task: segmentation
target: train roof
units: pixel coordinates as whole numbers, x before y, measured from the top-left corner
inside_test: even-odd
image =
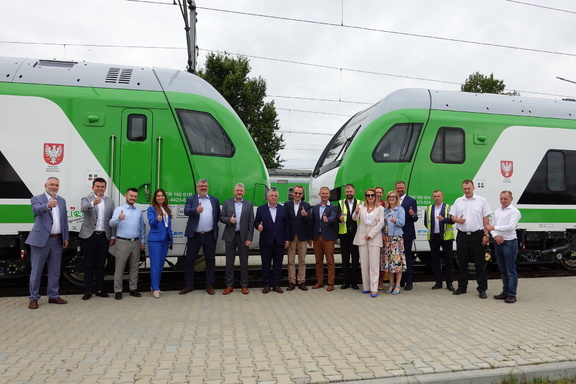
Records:
[[[567,101],[555,99],[529,98],[531,97],[473,93],[454,91],[443,91],[424,89],[401,89],[390,94],[373,106],[373,110],[367,120],[366,125],[380,116],[392,111],[404,109],[429,109],[434,110],[491,114],[576,120],[576,103],[572,101]]]
[[[139,66],[117,65],[71,61],[44,60],[40,59],[0,57],[0,82],[85,87],[148,91],[188,93],[206,97],[222,104],[232,110],[227,101],[208,83],[196,75],[180,70]]]

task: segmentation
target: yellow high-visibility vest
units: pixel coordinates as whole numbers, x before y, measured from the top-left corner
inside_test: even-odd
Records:
[[[455,240],[454,229],[454,224],[445,224],[439,222],[439,225],[443,225],[444,229],[443,240]],[[431,221],[435,219],[431,217],[434,210],[434,204],[427,207],[427,239],[430,240],[431,236]],[[450,209],[450,205],[446,204],[445,207],[445,214],[449,214]]]

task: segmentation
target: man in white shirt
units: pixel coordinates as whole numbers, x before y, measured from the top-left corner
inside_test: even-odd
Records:
[[[457,224],[458,234],[456,239],[459,268],[459,273],[458,288],[452,294],[459,295],[466,293],[468,282],[468,262],[470,255],[475,264],[476,272],[476,278],[478,285],[477,289],[481,299],[486,299],[487,281],[483,248],[489,241],[488,231],[483,229],[489,224],[489,216],[491,212],[486,199],[484,197],[474,194],[474,184],[472,180],[465,180],[462,184],[464,195],[456,200],[450,211],[451,218],[452,222]]]
[[[490,232],[495,242],[495,255],[501,274],[503,285],[502,293],[493,297],[498,300],[503,300],[507,303],[515,303],[518,283],[517,262],[518,244],[516,230],[521,214],[518,209],[511,204],[513,199],[511,191],[501,191],[500,198],[501,207],[494,212],[493,223],[485,226],[485,229]]]

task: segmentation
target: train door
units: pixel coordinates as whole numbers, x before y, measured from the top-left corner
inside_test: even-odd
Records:
[[[122,133],[119,139],[118,152],[119,156],[117,169],[119,173],[115,179],[118,180],[118,184],[121,195],[129,188],[133,187],[138,189],[138,198],[137,203],[144,204],[149,204],[151,200],[153,191],[151,192],[153,176],[153,169],[152,162],[154,157],[153,150],[153,115],[150,110],[142,109],[124,109],[122,113]],[[120,203],[124,202],[120,197]]]

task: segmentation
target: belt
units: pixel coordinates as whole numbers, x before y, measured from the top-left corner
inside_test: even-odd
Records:
[[[118,237],[115,238],[128,241],[132,241],[130,242],[140,240],[139,238],[130,238],[132,239],[120,237],[116,236]]]
[[[52,238],[56,237],[60,237],[61,236],[61,232],[60,234],[51,234],[48,236]]]
[[[198,234],[202,235],[209,234],[213,232],[213,230],[205,232],[195,232]]]
[[[481,233],[483,233],[483,230],[479,230],[475,231],[461,232],[459,232],[467,235],[475,235]]]
[[[105,231],[94,231],[94,234],[99,235],[105,234]]]

